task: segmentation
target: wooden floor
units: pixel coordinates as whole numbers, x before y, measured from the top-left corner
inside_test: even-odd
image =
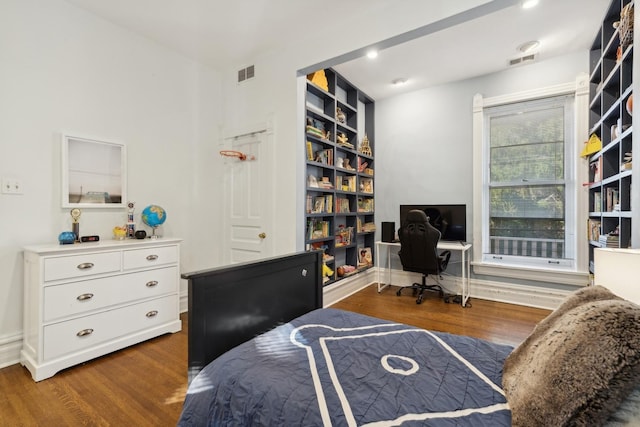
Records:
[[[0,370],[0,426],[175,426],[180,414],[187,384],[187,317],[183,314],[183,331],[162,336],[60,372],[53,377],[36,383],[22,365],[14,365]],[[516,345],[528,335],[536,324],[550,312],[543,310],[473,299],[469,308],[453,304],[446,304],[430,294],[420,306],[410,294],[397,297],[394,288],[384,290],[379,294],[374,284],[334,305],[334,307],[439,331],[468,335],[505,344]]]

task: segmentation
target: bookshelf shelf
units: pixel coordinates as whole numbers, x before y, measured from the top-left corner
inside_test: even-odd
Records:
[[[619,24],[614,29],[614,23],[623,20],[623,16],[633,16],[634,0],[612,0],[606,12],[590,51],[590,83],[589,124],[590,134],[598,136],[602,142],[602,149],[588,156],[589,170],[589,217],[587,223],[587,229],[589,244],[589,271],[594,274],[594,249],[601,247],[627,248],[640,246],[637,236],[632,236],[632,223],[639,224],[640,209],[633,208],[633,204],[639,204],[640,196],[637,191],[632,195],[632,182],[634,173],[632,167],[633,137],[632,112],[627,109],[628,100],[633,94],[633,67],[634,45],[618,30],[624,26]]]
[[[367,247],[372,254],[375,248],[374,183],[374,101],[334,70],[323,70],[326,80],[326,88],[320,86],[311,75],[307,78],[305,103],[306,191],[305,221],[307,226],[305,240],[306,250],[324,250],[324,263],[332,272],[324,278],[325,286],[368,269],[359,266],[359,251]],[[361,144],[366,135],[368,147],[361,151]],[[339,275],[338,271],[348,270],[348,274]],[[319,235],[327,230],[328,236],[319,237]],[[369,207],[367,211],[360,209],[364,205]],[[352,272],[349,266],[357,268]]]

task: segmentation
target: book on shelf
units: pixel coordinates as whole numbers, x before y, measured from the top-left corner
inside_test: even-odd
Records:
[[[325,202],[324,200],[326,214],[327,213],[333,213],[333,195],[326,195],[324,196]]]
[[[376,227],[374,222],[365,222],[363,225],[363,232],[374,232],[376,231]]]
[[[599,239],[601,232],[601,221],[596,219],[593,219],[589,218],[587,222],[587,236],[589,241],[599,241]]]
[[[324,213],[325,211],[325,197],[323,196],[316,196],[314,200],[313,208],[312,213]]]
[[[373,179],[371,178],[361,178],[360,181],[360,190],[361,192],[373,194]]]
[[[350,176],[345,176],[341,177],[342,184],[341,189],[343,191],[355,192],[356,190],[356,178],[355,174]]]
[[[366,213],[375,211],[374,210],[374,199],[370,198],[359,198],[358,201],[358,212],[362,212]]]
[[[323,149],[325,150],[320,150],[315,153],[314,161],[320,163],[330,166],[334,165],[333,164],[333,149]]]
[[[350,245],[353,237],[353,227],[345,227],[344,225],[340,225],[336,231],[335,236],[335,246],[338,247],[346,246]]]
[[[601,192],[596,192],[594,193],[593,194],[594,204],[593,208],[593,212],[601,212],[602,208],[602,196]]]
[[[602,164],[603,160],[602,156],[600,156],[594,161],[590,163],[591,174],[593,177],[592,182],[597,182],[601,181],[603,177],[602,174]]]
[[[313,208],[313,204],[312,197],[311,195],[307,195],[306,198],[306,208],[305,210],[307,214],[311,213]]]
[[[373,265],[372,252],[370,247],[362,247],[358,249],[358,267],[365,267]]]
[[[618,189],[611,187],[606,187],[606,211],[609,212],[620,211],[619,191]]]
[[[329,230],[330,225],[329,221],[320,220],[316,219],[310,219],[307,223],[307,236],[308,240],[330,237],[330,228]]]
[[[313,161],[314,160],[314,156],[312,144],[310,141],[306,141],[307,156],[307,160],[309,161]]]
[[[601,247],[614,248],[619,248],[620,241],[619,239],[619,235],[607,234],[602,234],[604,235],[600,235],[598,241]]]
[[[351,212],[350,208],[349,199],[348,198],[344,198],[338,197],[336,200],[336,213],[349,213]]]

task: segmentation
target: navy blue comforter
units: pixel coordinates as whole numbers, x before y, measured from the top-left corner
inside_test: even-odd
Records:
[[[513,348],[468,337],[434,332],[334,309],[319,309],[278,327],[225,353],[203,369],[190,385],[179,422],[179,426],[391,426],[395,425],[464,426],[511,426],[511,416],[501,385],[503,361]]]

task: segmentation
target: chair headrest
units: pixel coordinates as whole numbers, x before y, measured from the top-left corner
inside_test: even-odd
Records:
[[[429,218],[424,211],[420,210],[413,210],[409,211],[406,218],[406,222],[409,223],[421,223],[428,222]]]

